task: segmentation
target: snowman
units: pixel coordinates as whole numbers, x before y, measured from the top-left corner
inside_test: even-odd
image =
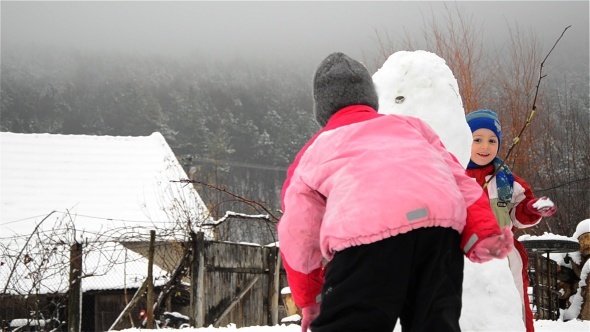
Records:
[[[379,96],[379,114],[397,114],[417,117],[429,124],[439,136],[448,151],[452,153],[465,169],[470,159],[472,136],[471,131],[465,119],[465,114],[457,82],[452,72],[443,59],[432,52],[420,51],[399,51],[391,55],[372,77]],[[463,292],[463,306],[460,322],[461,330],[466,331],[524,331],[525,327],[522,318],[520,296],[514,284],[507,259],[500,260],[496,259],[482,264],[473,263],[465,257]],[[503,317],[486,317],[486,313],[496,313],[502,311]],[[402,330],[398,323],[395,331]]]
[[[466,168],[470,158],[472,135],[469,127],[465,119],[465,114],[457,82],[452,72],[443,59],[432,53],[424,51],[400,51],[391,55],[379,70],[372,76],[379,96],[379,113],[406,115],[420,118],[431,126],[440,137],[445,146],[459,161]]]

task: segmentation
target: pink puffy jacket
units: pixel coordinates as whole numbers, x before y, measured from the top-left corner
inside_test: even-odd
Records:
[[[280,249],[292,294],[297,305],[303,308],[315,303],[322,286],[322,257],[329,261],[336,252],[352,246],[368,244],[422,227],[449,227],[463,234],[462,247],[467,256],[479,240],[501,232],[482,189],[472,178],[468,177],[459,162],[445,149],[436,133],[424,122],[416,118],[396,115],[381,115],[368,106],[356,105],[344,108],[333,115],[325,127],[314,136],[299,153],[288,171],[282,194],[284,213],[278,225]]]

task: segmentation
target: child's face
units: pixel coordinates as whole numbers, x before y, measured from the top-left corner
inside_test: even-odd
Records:
[[[497,136],[491,130],[482,128],[477,130],[473,132],[473,139],[471,153],[471,160],[475,163],[480,166],[484,166],[490,163],[496,156],[499,148]]]

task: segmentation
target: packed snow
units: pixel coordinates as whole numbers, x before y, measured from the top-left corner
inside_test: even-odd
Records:
[[[533,204],[533,207],[539,209],[541,209],[547,207],[553,207],[554,205],[554,203],[548,198],[539,198],[539,200]]]
[[[293,324],[288,325],[284,324],[274,326],[256,326],[239,328],[234,325],[230,325],[226,327],[221,327],[217,328],[213,327],[191,328],[182,329],[183,332],[229,332],[233,331],[246,332],[300,332],[301,330],[300,326]],[[560,331],[576,332],[581,331],[588,332],[590,329],[590,322],[575,320],[566,322],[558,321],[553,321],[542,320],[538,321],[535,321],[535,332],[545,332]],[[501,320],[503,316],[504,312],[495,312],[491,313],[494,315],[496,320]],[[524,330],[494,330],[497,332],[503,332],[522,331]],[[135,332],[139,331],[138,329],[127,329],[123,332]],[[401,328],[398,324],[393,332],[401,332]],[[476,330],[463,330],[465,332],[474,331]],[[143,329],[141,331],[151,331]]]

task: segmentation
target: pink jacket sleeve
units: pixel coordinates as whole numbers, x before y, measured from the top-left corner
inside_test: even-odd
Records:
[[[477,243],[486,238],[494,235],[498,235],[502,234],[498,224],[490,206],[488,197],[482,192],[480,198],[472,204],[468,206],[466,225],[462,234],[461,248],[462,248],[466,256],[469,257],[474,248]]]
[[[322,273],[322,256],[320,248],[319,233],[325,209],[325,200],[320,194],[308,187],[300,177],[295,169],[288,181],[288,187],[283,193],[283,202],[290,208],[285,209],[277,228],[280,241],[279,245],[284,267],[287,273],[288,283],[295,302],[299,308],[304,308],[316,303],[324,281]]]
[[[472,178],[467,175],[465,170],[458,161],[444,146],[440,139],[433,130],[425,123],[423,123],[423,131],[426,137],[434,146],[438,148],[443,155],[447,164],[452,171],[458,186],[465,200],[467,208],[467,217],[465,226],[462,233],[461,247],[465,255],[469,257],[476,243],[490,236],[502,234],[501,230],[490,206],[488,198],[479,184]]]
[[[314,270],[307,274],[296,271],[292,269],[286,260],[283,253],[281,253],[283,261],[283,265],[287,272],[288,282],[295,304],[301,309],[320,302],[319,296],[324,282],[323,275],[323,269],[321,268]]]

